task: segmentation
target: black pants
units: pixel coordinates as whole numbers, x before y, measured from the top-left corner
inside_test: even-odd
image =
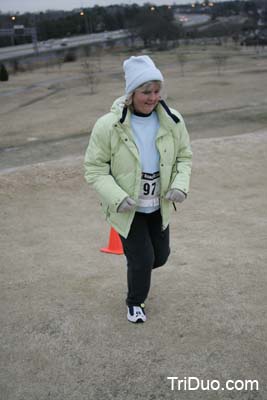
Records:
[[[122,243],[127,262],[127,271],[128,293],[126,301],[127,305],[138,305],[144,302],[148,294],[150,287],[152,269],[162,266],[167,260],[170,253],[169,240],[169,226],[162,232],[162,219],[159,209],[158,211],[148,214],[136,212],[128,237],[126,239],[121,236]]]

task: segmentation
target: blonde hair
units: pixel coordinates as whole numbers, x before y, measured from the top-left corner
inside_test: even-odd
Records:
[[[159,84],[161,93],[163,89],[163,82],[158,80],[153,80],[146,82],[139,86],[133,91],[128,94],[125,99],[124,104],[125,106],[130,108],[132,112],[132,101],[133,95],[136,90],[149,90],[152,84],[156,83]],[[162,93],[161,96],[162,98]]]

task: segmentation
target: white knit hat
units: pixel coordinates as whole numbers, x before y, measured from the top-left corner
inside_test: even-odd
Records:
[[[123,62],[123,67],[125,74],[125,78],[126,84],[125,89],[126,95],[134,91],[138,87],[143,84],[149,81],[155,80],[162,81],[164,80],[162,75],[159,69],[157,69],[154,63],[150,57],[146,55],[141,56],[133,56]]]

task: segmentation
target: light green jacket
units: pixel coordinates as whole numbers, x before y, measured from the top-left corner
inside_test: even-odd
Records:
[[[141,181],[141,165],[138,151],[131,131],[130,116],[130,110],[124,107],[124,97],[116,100],[113,104],[110,112],[98,119],[92,131],[85,157],[85,180],[92,185],[100,196],[102,207],[107,220],[123,237],[127,237],[135,214],[135,210],[124,213],[118,213],[117,208],[128,195],[137,202],[139,196]],[[165,199],[168,190],[176,188],[188,194],[191,169],[191,163],[192,155],[189,138],[183,119],[177,111],[168,108],[165,102],[161,101],[156,108],[160,126],[156,139],[156,145],[160,155],[160,207],[162,218],[162,230],[168,226],[170,217],[170,201]]]

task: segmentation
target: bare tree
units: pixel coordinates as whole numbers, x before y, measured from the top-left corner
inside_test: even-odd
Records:
[[[92,94],[96,94],[97,92],[98,77],[97,76],[97,63],[87,58],[82,62],[82,69],[87,85],[88,86],[90,91],[89,93]]]
[[[222,73],[223,68],[225,67],[227,60],[229,57],[230,56],[224,53],[218,52],[214,52],[216,53],[212,53],[212,57],[216,65],[217,69],[217,74],[219,77]]]
[[[96,50],[95,51],[95,55],[97,68],[98,72],[102,72],[102,66],[103,50],[103,46],[97,46]]]
[[[181,75],[184,76],[185,74],[184,67],[186,63],[188,60],[188,54],[184,51],[178,51],[177,56],[178,63],[180,64]]]
[[[59,52],[56,56],[56,64],[57,66],[59,71],[61,71],[62,67],[64,61],[62,53]]]

